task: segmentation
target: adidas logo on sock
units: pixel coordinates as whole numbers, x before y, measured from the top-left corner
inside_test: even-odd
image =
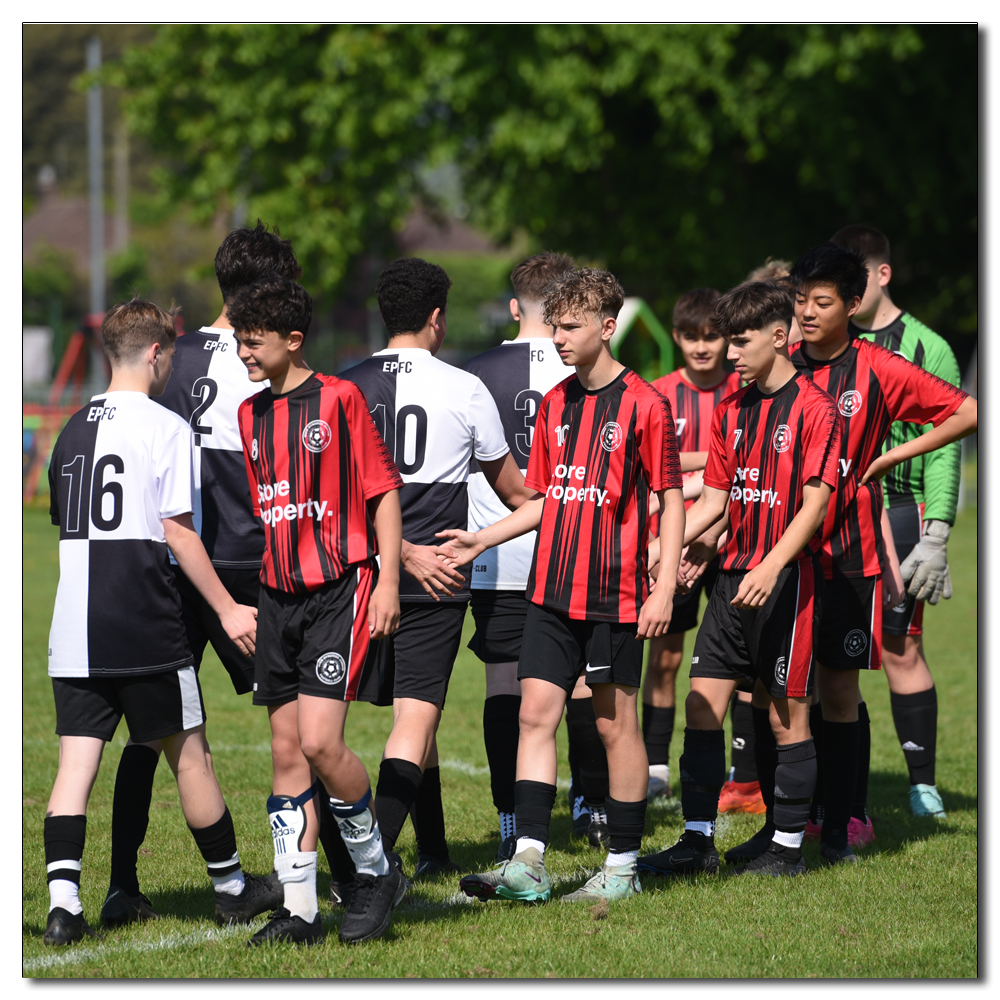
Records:
[[[914,743],[913,741],[908,740],[901,745],[901,749],[904,751],[923,751],[925,748]]]

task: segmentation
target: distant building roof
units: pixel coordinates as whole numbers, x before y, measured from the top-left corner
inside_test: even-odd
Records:
[[[410,215],[397,239],[400,249],[405,253],[414,253],[420,251],[449,252],[490,252],[498,249],[489,238],[460,220],[454,219],[445,220],[444,226],[439,226],[423,209],[417,208]]]
[[[22,223],[22,235],[23,257],[28,260],[35,256],[38,246],[47,244],[72,256],[75,268],[81,275],[89,272],[89,208],[87,199],[82,197],[64,197],[54,190],[43,192],[39,205]],[[120,248],[115,246],[114,231],[114,221],[111,216],[105,215],[104,240],[106,253],[114,253]]]

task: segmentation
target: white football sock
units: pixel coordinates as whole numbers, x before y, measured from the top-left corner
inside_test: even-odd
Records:
[[[284,907],[293,915],[299,916],[308,923],[312,923],[318,912],[318,905],[316,884],[317,864],[317,852],[290,852],[275,857],[275,866],[284,890]]]
[[[81,914],[83,910],[79,897],[79,884],[70,880],[54,879],[48,883],[50,899],[50,911],[58,906],[74,914]]]

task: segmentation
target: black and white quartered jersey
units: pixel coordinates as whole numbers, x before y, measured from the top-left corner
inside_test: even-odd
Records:
[[[563,363],[550,338],[530,338],[507,341],[469,361],[465,369],[480,378],[490,391],[499,411],[509,449],[522,473],[527,469],[536,416],[543,397],[548,391],[575,372]],[[471,567],[473,589],[522,591],[526,589],[537,533],[533,531],[485,551],[476,558]],[[468,530],[477,531],[498,521],[510,513],[491,487],[477,464],[473,463],[469,481],[469,507]]]
[[[128,391],[97,395],[70,419],[54,444],[49,471],[51,519],[60,529],[59,554],[60,574],[49,640],[49,676],[62,678],[146,674],[182,668],[193,663],[182,623],[180,598],[173,584],[162,519],[190,512],[193,505],[192,432],[182,419],[140,392]]]
[[[244,364],[238,359],[238,344],[231,329],[204,327],[177,339],[172,375],[164,393],[156,401],[184,418],[194,433],[195,462],[194,523],[214,567],[259,570],[264,547],[264,534],[258,518],[254,517],[239,432],[238,413],[240,403],[269,384],[251,382]]]
[[[375,424],[395,461],[404,483],[400,496],[404,539],[415,545],[440,545],[436,532],[449,528],[464,527],[468,522],[468,480],[472,460],[492,461],[503,457],[508,451],[503,425],[490,392],[478,377],[435,358],[422,348],[386,349],[338,376],[356,383],[364,394]],[[401,570],[400,597],[404,600],[433,600],[413,577]],[[468,574],[463,590],[443,600],[465,600],[469,599]]]

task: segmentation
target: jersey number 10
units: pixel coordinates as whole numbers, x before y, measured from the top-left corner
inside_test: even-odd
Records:
[[[415,404],[409,404],[402,407],[396,414],[394,440],[394,460],[401,474],[406,475],[414,475],[425,462],[428,423],[427,414],[424,408]],[[387,440],[387,418],[385,404],[377,404],[370,412],[372,419],[383,440]]]

